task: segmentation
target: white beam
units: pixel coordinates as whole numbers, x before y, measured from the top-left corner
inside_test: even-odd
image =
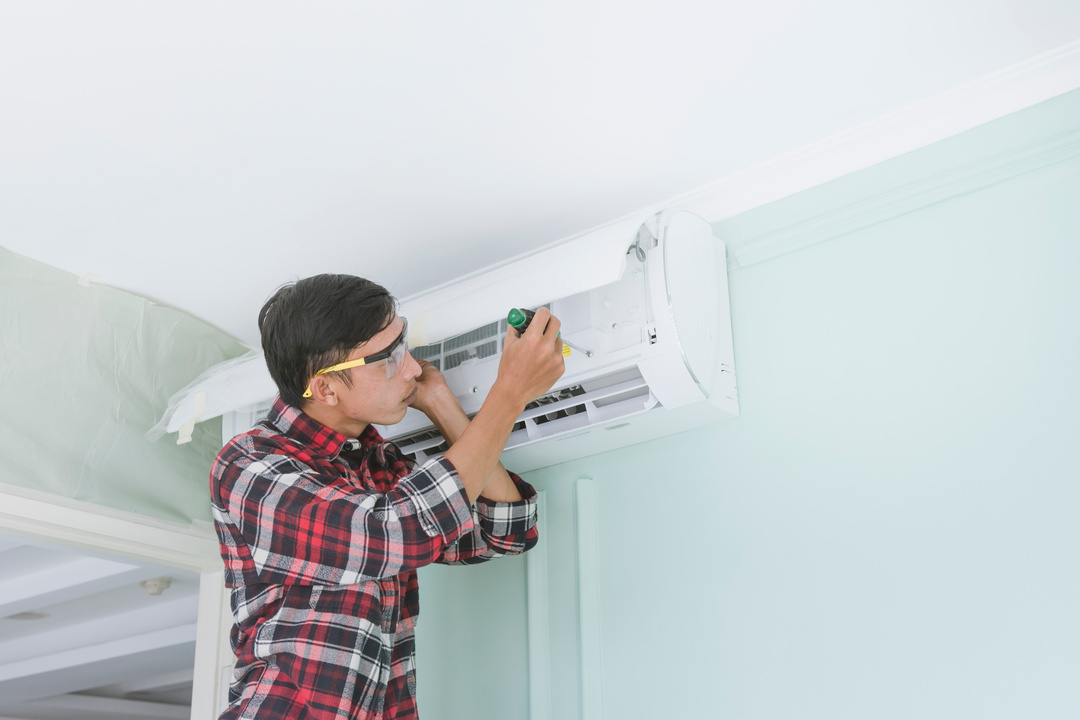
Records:
[[[86,549],[91,549],[145,563],[159,564],[199,572],[220,570],[221,566],[218,543],[211,527],[200,529],[61,497],[53,494],[5,485],[0,491],[0,532]]]
[[[76,692],[114,682],[116,677],[130,675],[141,670],[153,674],[175,671],[193,662],[196,625],[193,623],[94,645],[0,665],[0,699],[6,707],[11,703],[55,695],[59,692]]]
[[[64,562],[0,581],[0,618],[21,612],[43,608],[75,598],[82,597],[137,581],[138,576],[147,572],[134,565],[97,558],[88,557]]]
[[[78,694],[67,694],[34,700],[30,704],[43,707],[107,714],[115,716],[132,716],[145,719],[178,720],[187,720],[190,710],[189,706]]]
[[[119,683],[115,687],[117,695],[125,695],[149,691],[161,691],[175,688],[192,683],[195,675],[194,667],[176,671]]]
[[[192,623],[85,647],[77,648],[35,658],[0,664],[0,682],[29,676],[60,669],[66,669],[150,650],[195,641],[196,624]]]
[[[26,543],[24,543],[11,539],[0,537],[0,553],[23,546]]]
[[[138,636],[195,622],[197,615],[197,599],[189,595],[159,602],[113,615],[96,616],[89,620],[10,639],[0,643],[0,658],[7,660],[9,664],[26,663],[25,667],[30,671],[29,659],[54,657],[55,669],[63,668],[67,652],[91,646],[98,646],[127,637]],[[187,668],[189,682],[193,670]],[[135,678],[136,682],[144,676],[140,675]],[[33,667],[43,668],[41,663]]]

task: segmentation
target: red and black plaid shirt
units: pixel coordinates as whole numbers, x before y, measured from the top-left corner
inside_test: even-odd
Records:
[[[268,418],[255,429],[232,440],[219,454],[210,473],[213,509],[235,621],[231,639],[237,658],[228,709],[221,718],[334,719],[416,718],[414,628],[419,609],[416,568],[432,563],[475,563],[529,549],[537,542],[535,490],[512,474],[524,501],[500,504],[481,497],[473,509],[452,464],[443,458],[418,467],[370,427],[352,441],[276,399]]]

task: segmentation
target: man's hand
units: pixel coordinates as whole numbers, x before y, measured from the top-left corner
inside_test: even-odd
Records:
[[[506,391],[519,393],[521,407],[547,392],[564,372],[563,344],[559,335],[561,323],[548,309],[541,307],[536,312],[526,332],[522,335],[515,329],[509,326],[499,367],[496,384],[501,384]]]
[[[436,409],[443,403],[453,397],[441,372],[430,363],[424,360],[417,360],[422,370],[421,374],[417,379],[416,396],[410,406],[426,414],[432,421],[436,420],[435,416]]]
[[[561,323],[545,308],[539,308],[524,335],[519,336],[518,331],[509,326],[495,383],[477,414],[471,422],[459,423],[464,429],[458,441],[452,444],[444,456],[457,470],[471,502],[475,501],[493,475],[514,423],[527,403],[548,392],[565,370],[561,339],[557,336]],[[504,485],[510,479],[503,473],[506,480],[494,499],[512,500],[520,494]],[[502,496],[503,488],[507,491],[506,498]],[[439,407],[437,400],[432,405]]]

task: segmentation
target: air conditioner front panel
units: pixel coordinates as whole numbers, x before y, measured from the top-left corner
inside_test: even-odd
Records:
[[[406,299],[401,303],[401,311],[410,318],[410,344],[416,346],[430,344],[500,318],[514,305],[532,307],[549,302],[552,298],[569,297],[615,281],[623,274],[626,250],[641,223],[652,221],[653,212],[615,222],[566,243],[551,246],[479,271]]]
[[[640,370],[662,403],[669,408],[677,408],[709,398],[714,365],[709,349],[715,354],[715,343],[699,342],[694,338],[701,333],[716,335],[718,322],[715,268],[711,230],[706,222],[689,215],[690,220],[673,231],[663,222],[655,245],[648,250],[645,268],[655,343],[659,351],[641,361]]]
[[[693,215],[683,213],[674,215],[664,227],[664,271],[668,311],[673,319],[683,361],[704,395],[708,396],[716,362],[721,306],[719,299],[714,246],[716,242],[708,223]]]

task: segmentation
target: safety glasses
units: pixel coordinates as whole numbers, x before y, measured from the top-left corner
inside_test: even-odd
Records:
[[[327,373],[344,370],[355,367],[369,365],[385,361],[386,375],[387,379],[393,377],[404,364],[409,348],[407,340],[408,326],[408,321],[404,318],[402,331],[395,341],[385,350],[365,357],[344,362],[322,369],[315,373],[316,377]],[[306,398],[311,396],[310,382],[308,388],[302,396]]]

